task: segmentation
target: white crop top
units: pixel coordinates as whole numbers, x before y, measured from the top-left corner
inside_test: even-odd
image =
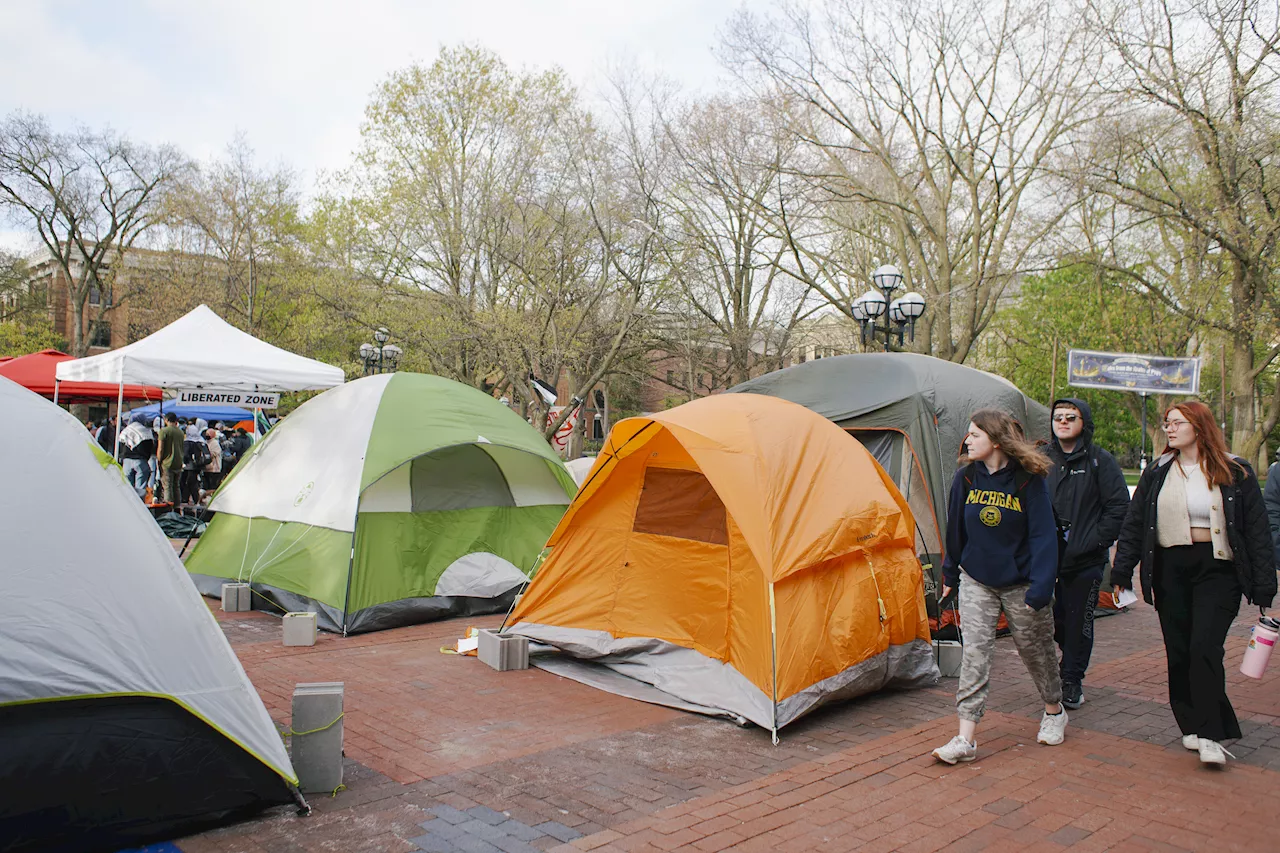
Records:
[[[1191,528],[1207,528],[1211,526],[1210,513],[1212,502],[1212,494],[1201,466],[1197,464],[1190,466],[1183,465],[1180,461],[1178,463],[1187,479],[1185,485],[1187,509]]]

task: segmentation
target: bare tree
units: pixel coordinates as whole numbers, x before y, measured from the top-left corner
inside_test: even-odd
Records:
[[[223,313],[252,334],[256,332],[267,312],[280,301],[282,280],[287,275],[290,257],[296,253],[301,223],[296,175],[284,168],[265,171],[255,163],[254,152],[244,137],[239,135],[227,150],[225,157],[191,170],[167,194],[166,212],[169,226],[189,232],[179,239],[190,254],[216,258],[221,268]]]
[[[175,148],[138,145],[112,132],[81,130],[71,134],[54,133],[42,117],[18,113],[9,116],[0,127],[0,201],[17,221],[33,227],[66,279],[72,316],[70,343],[73,356],[84,356],[88,349],[86,305],[93,290],[101,293],[100,311],[105,314],[117,303],[113,298],[113,272],[122,269],[124,255],[156,222],[160,193],[185,165]]]
[[[1117,68],[1108,80],[1111,92],[1131,108],[1123,120],[1105,126],[1093,144],[1088,172],[1092,187],[1126,206],[1134,222],[1163,235],[1179,233],[1217,261],[1191,277],[1167,275],[1125,262],[1119,250],[1114,267],[1126,272],[1175,310],[1216,330],[1229,343],[1231,447],[1242,456],[1256,461],[1268,434],[1280,420],[1280,371],[1269,389],[1259,383],[1280,357],[1280,288],[1277,284],[1277,241],[1280,236],[1280,127],[1277,102],[1280,91],[1280,6],[1258,0],[1142,0],[1121,4],[1092,3],[1093,23],[1111,46]],[[1205,287],[1214,297],[1212,310],[1203,309]]]
[[[871,222],[875,231],[867,237],[887,240],[887,254],[904,263],[907,286],[925,291],[932,306],[923,319],[924,346],[938,356],[963,362],[993,316],[999,299],[1064,212],[1039,190],[1039,181],[1058,144],[1091,118],[1093,44],[1069,4],[1004,0],[917,0],[883,4],[870,0],[829,0],[818,14],[788,6],[781,21],[762,21],[743,14],[735,23],[729,39],[730,57],[756,90],[788,107],[794,132],[822,155],[810,177],[834,202],[870,207],[875,215],[848,217],[849,222]]]
[[[719,97],[691,103],[664,127],[675,153],[674,175],[660,202],[666,224],[661,246],[672,255],[671,267],[690,317],[670,329],[677,332],[667,348],[682,353],[689,365],[686,390],[692,394],[741,383],[757,372],[781,368],[795,325],[811,311],[806,283],[783,273],[782,261],[788,246],[778,235],[769,211],[787,207],[785,171],[794,168],[795,136],[776,126],[764,105],[754,100]]]

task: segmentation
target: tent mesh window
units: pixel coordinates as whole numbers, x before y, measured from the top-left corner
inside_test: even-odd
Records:
[[[720,498],[704,475],[697,471],[648,467],[645,472],[644,481],[633,524],[633,532],[680,538],[720,545],[728,545],[726,510]]]
[[[411,468],[412,511],[416,513],[456,510],[480,507],[508,507],[515,506],[511,491],[499,466],[487,453],[472,444],[442,449],[414,459]]]

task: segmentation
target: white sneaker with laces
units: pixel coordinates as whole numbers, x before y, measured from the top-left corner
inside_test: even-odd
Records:
[[[1037,737],[1037,743],[1048,745],[1058,745],[1063,743],[1068,720],[1068,716],[1065,709],[1058,714],[1044,713]]]
[[[976,759],[976,742],[966,741],[962,736],[957,735],[945,745],[932,751],[932,756],[943,763],[954,765],[960,762],[970,762]]]
[[[1182,745],[1185,749],[1193,751],[1199,751],[1199,739],[1197,735],[1193,734],[1189,734],[1182,737]]]
[[[1202,764],[1218,766],[1225,766],[1227,762],[1227,757],[1235,757],[1217,742],[1203,738],[1198,738],[1198,745],[1199,757]]]

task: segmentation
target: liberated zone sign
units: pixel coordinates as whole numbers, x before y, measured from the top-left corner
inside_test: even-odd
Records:
[[[281,393],[229,391],[213,389],[193,389],[178,391],[178,405],[215,405],[248,408],[275,409],[279,404]]]

